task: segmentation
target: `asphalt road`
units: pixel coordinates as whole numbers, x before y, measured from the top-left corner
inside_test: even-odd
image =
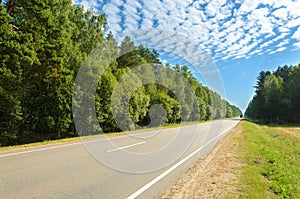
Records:
[[[90,140],[82,140],[82,142],[61,145],[0,155],[0,198],[103,198],[107,199],[112,198],[157,198],[171,185],[175,182],[178,177],[198,159],[208,153],[219,139],[231,130],[241,120],[237,119],[228,119],[175,128],[156,130],[108,138],[103,138]]]

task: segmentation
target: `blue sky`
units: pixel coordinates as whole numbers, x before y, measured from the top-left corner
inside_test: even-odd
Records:
[[[263,70],[275,70],[279,66],[300,64],[300,1],[276,0],[180,0],[72,0],[76,4],[80,4],[87,8],[92,8],[98,12],[107,14],[108,30],[112,31],[118,41],[128,34],[135,41],[156,49],[161,53],[161,59],[175,64],[179,57],[183,58],[193,72],[198,72],[202,75],[212,69],[218,73],[220,79],[214,77],[203,83],[217,91],[230,102],[245,110],[254,93],[254,86],[259,72]],[[214,82],[221,80],[224,92],[213,86]],[[204,67],[199,63],[210,65],[204,70],[200,70]]]

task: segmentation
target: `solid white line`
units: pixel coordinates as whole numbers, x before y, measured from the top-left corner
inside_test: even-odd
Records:
[[[130,136],[130,134],[126,135],[121,135],[116,137],[106,138],[102,138],[94,140],[86,141],[82,141],[82,140],[75,143],[59,145],[57,146],[53,146],[41,148],[29,150],[23,149],[26,151],[22,151],[13,153],[9,153],[0,155],[0,158],[4,157],[8,157],[11,156],[24,154],[34,152],[36,152],[48,150],[59,148],[67,147],[69,146],[78,145],[86,143],[95,142],[101,141],[107,139],[117,139],[122,138],[128,136]],[[203,123],[206,124],[210,124],[208,123]],[[197,125],[201,125],[199,124],[194,124]],[[180,127],[179,127],[177,128],[182,128]],[[174,129],[176,129],[175,127]],[[167,128],[166,130],[168,130]],[[144,133],[143,131],[142,133]]]
[[[104,138],[100,138],[95,140],[83,141],[81,140],[75,143],[68,144],[64,144],[56,146],[45,147],[36,149],[28,150],[24,149],[25,151],[16,152],[14,153],[0,154],[0,158],[5,157],[13,156],[16,155],[20,155],[28,153],[43,151],[48,150],[54,149],[67,147],[69,146],[78,145],[86,143],[96,142],[108,139],[117,139],[129,136],[132,136],[129,134],[125,135],[122,135],[114,137]],[[140,133],[144,133],[146,132],[142,132]],[[150,133],[152,133],[151,130]],[[178,128],[180,128],[179,126]],[[147,131],[146,133],[148,133]]]
[[[34,152],[47,150],[52,149],[61,148],[74,145],[78,145],[80,143],[73,143],[71,144],[66,144],[62,145],[54,146],[43,148],[36,149],[23,151],[19,152],[12,153],[6,154],[4,154],[0,155],[0,157],[6,157],[16,155],[29,153]]]
[[[133,199],[137,197],[152,186],[163,178],[174,170],[182,164],[188,160],[197,153],[199,152],[209,144],[224,134],[235,126],[236,124],[235,125],[228,128],[214,138],[209,141],[205,144],[201,146],[201,147],[197,149],[189,155],[183,159],[167,170],[158,176],[141,188],[129,196],[127,199]]]
[[[145,143],[147,142],[141,142],[133,144],[118,148],[110,150],[106,151],[108,152],[111,152],[123,149],[135,146],[140,145]]]
[[[85,143],[98,142],[103,140],[106,138],[99,138],[101,139],[94,140],[84,141],[80,141],[73,143],[69,144],[65,144],[54,146],[47,147],[30,150],[27,150],[18,152],[5,154],[0,155],[0,159],[2,157],[6,157],[11,156],[24,154],[28,153],[35,152],[43,151],[53,149],[62,148],[70,146],[83,144]]]
[[[114,137],[102,138],[90,140],[86,141],[80,140],[77,142],[69,144],[65,144],[54,146],[52,146],[41,148],[29,150],[23,149],[26,151],[22,151],[13,153],[4,154],[0,154],[0,158],[5,157],[11,156],[24,154],[33,152],[37,152],[42,151],[54,149],[67,147],[69,146],[78,145],[86,143],[99,142],[108,139],[110,140],[115,139],[122,138],[130,135],[119,135],[121,136]]]

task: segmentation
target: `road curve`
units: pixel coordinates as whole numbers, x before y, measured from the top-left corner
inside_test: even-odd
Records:
[[[208,153],[219,139],[231,130],[241,120],[237,119],[229,119],[225,120],[219,120],[200,124],[167,129],[155,130],[110,138],[101,138],[74,143],[50,147],[5,154],[0,155],[0,198],[121,198],[157,198],[163,192],[189,167],[199,158]]]

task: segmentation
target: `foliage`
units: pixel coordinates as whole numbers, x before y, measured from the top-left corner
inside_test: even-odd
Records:
[[[111,97],[117,84],[131,69],[136,69],[143,64],[150,64],[155,67],[155,71],[141,71],[140,75],[132,74],[125,87],[120,90],[118,95],[124,96],[129,92],[132,85],[138,83],[143,85],[135,91],[128,101],[130,118],[137,124],[141,126],[146,126],[150,123],[151,107],[157,104],[161,105],[165,110],[155,119],[160,120],[162,115],[166,114],[166,123],[177,123],[188,119],[194,121],[213,119],[238,116],[241,112],[238,108],[225,101],[216,93],[203,86],[193,76],[186,66],[177,65],[173,67],[169,64],[162,65],[157,51],[134,43],[130,37],[125,37],[119,46],[110,31],[105,38],[106,24],[105,14],[98,14],[91,10],[86,11],[81,7],[73,5],[71,0],[17,0],[19,1],[9,0],[0,3],[0,58],[1,62],[0,71],[1,78],[0,83],[0,146],[19,144],[60,138],[77,136],[80,129],[75,130],[72,114],[72,95],[75,78],[80,67],[90,52],[105,41],[110,41],[106,48],[111,49],[119,57],[110,64],[109,70],[105,71],[99,81],[95,98],[95,108],[97,112],[98,121],[104,132],[115,132],[121,130],[116,122],[112,112]],[[156,78],[156,74],[159,82],[164,82],[166,86],[155,84],[143,84],[144,80]],[[186,79],[196,96],[196,100],[187,96],[187,87],[184,83]],[[117,116],[125,112],[124,105],[122,101],[117,106]],[[181,106],[177,96],[183,99],[187,104]],[[293,85],[289,85],[290,91],[297,89]],[[175,88],[179,91],[174,94],[170,88]],[[175,77],[177,72],[181,78]],[[199,109],[200,115],[195,114]],[[290,103],[296,104],[297,100]],[[295,78],[292,82],[298,82]],[[292,91],[291,96],[296,95]]]
[[[245,114],[250,117],[261,120],[265,122],[286,123],[300,123],[300,105],[299,97],[300,89],[300,64],[297,66],[290,66],[278,67],[278,69],[272,73],[268,71],[266,72],[262,71],[257,78],[256,93],[252,100],[249,104]]]
[[[0,114],[1,118],[0,125],[0,143],[3,145],[7,145],[15,143],[20,135],[20,131],[22,127],[23,114],[22,111],[22,103],[24,91],[22,86],[24,82],[24,69],[32,67],[33,63],[37,63],[36,53],[31,45],[32,41],[32,36],[21,32],[16,32],[18,27],[14,26],[12,17],[7,12],[4,5],[0,4],[0,58],[1,62],[0,71]]]

